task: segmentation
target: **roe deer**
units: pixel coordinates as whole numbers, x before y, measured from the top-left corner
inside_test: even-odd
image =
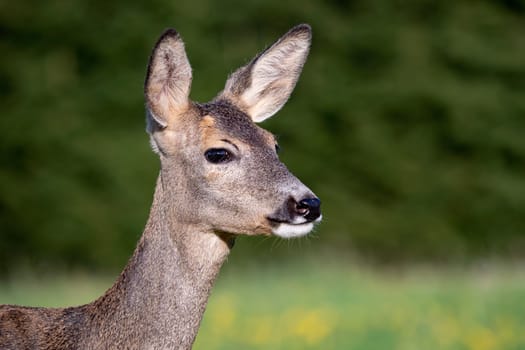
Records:
[[[254,234],[273,235],[288,238],[307,234],[321,218],[319,199],[280,162],[276,153],[276,142],[272,134],[255,125],[276,113],[287,101],[298,79],[310,47],[312,29],[304,24],[293,28],[276,42],[230,76],[223,91],[209,103],[196,103],[189,100],[192,73],[181,38],[175,30],[169,29],[160,37],[150,57],[145,84],[147,130],[154,150],[160,158],[161,167],[148,220],[141,238],[131,259],[115,283],[102,297],[87,305],[67,308],[41,308],[0,305],[0,349],[190,349],[196,336],[212,286],[221,266],[230,252],[237,234]]]

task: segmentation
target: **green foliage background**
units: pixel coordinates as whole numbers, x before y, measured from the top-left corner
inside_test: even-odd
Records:
[[[491,257],[521,258],[525,250],[525,0],[440,2],[427,0],[367,1],[276,1],[110,1],[0,1],[0,127],[0,273],[7,273],[15,266],[57,264],[120,268],[130,255],[146,221],[158,167],[156,157],[150,152],[144,127],[142,86],[148,55],[157,38],[165,27],[175,27],[183,36],[194,73],[192,99],[206,102],[222,89],[226,76],[294,25],[305,21],[314,29],[313,47],[301,79],[288,105],[264,126],[278,135],[284,163],[323,199],[324,220],[312,241],[301,248],[273,248],[284,255],[318,251],[358,256],[380,262],[461,260]],[[269,244],[253,239],[240,241],[245,257]]]

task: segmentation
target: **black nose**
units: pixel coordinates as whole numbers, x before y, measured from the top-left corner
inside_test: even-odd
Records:
[[[296,210],[298,214],[302,216],[309,221],[313,221],[320,217],[321,213],[320,214],[320,209],[321,201],[317,198],[307,198],[300,201],[296,204]]]

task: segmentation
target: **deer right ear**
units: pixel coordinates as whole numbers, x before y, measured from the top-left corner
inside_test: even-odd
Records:
[[[225,88],[216,99],[227,99],[249,115],[254,122],[260,122],[272,116],[285,104],[292,92],[298,80],[309,51],[311,40],[311,27],[305,23],[293,28],[271,46],[257,56],[249,63],[232,74],[227,81]]]
[[[155,46],[151,55],[148,66],[144,89],[146,98],[147,118],[147,128],[150,133],[156,128],[164,129],[171,123],[173,119],[188,109],[190,103],[189,98],[189,94],[192,78],[191,68],[184,48],[184,44],[178,33],[173,29],[168,29],[161,36]]]

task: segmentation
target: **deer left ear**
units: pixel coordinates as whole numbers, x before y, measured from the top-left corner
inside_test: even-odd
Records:
[[[308,54],[311,41],[311,27],[305,23],[293,28],[272,45],[253,59],[250,63],[234,72],[227,81],[224,89],[216,99],[227,99],[249,115],[254,122],[260,122],[270,117],[280,110],[290,96],[297,82]]]
[[[189,96],[192,78],[191,68],[185,51],[184,44],[178,33],[173,29],[168,29],[162,34],[154,48],[149,61],[144,89],[147,107],[147,114],[148,132],[152,132],[156,128],[164,129],[171,123],[182,113],[188,109],[190,103]]]

